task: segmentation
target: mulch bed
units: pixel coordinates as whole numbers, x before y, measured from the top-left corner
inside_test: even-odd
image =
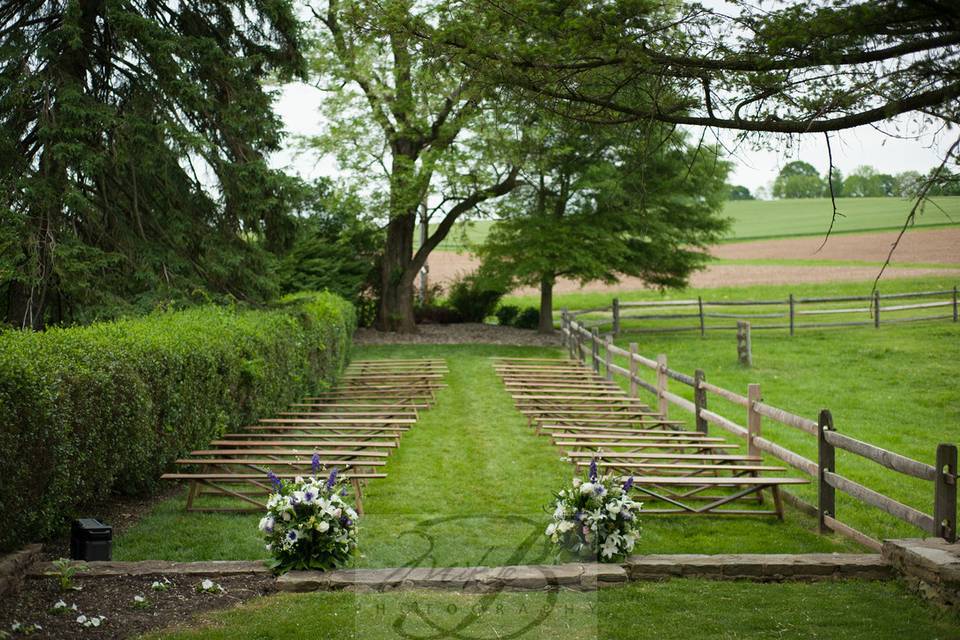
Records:
[[[79,591],[61,591],[55,577],[26,579],[18,592],[0,597],[0,632],[9,631],[14,622],[39,624],[43,630],[30,634],[31,638],[84,639],[116,639],[133,637],[146,632],[189,622],[192,615],[201,612],[229,608],[252,598],[274,593],[276,589],[274,577],[268,574],[210,577],[225,590],[222,594],[199,593],[195,589],[204,576],[177,576],[170,578],[172,586],[164,592],[151,590],[152,581],[163,579],[155,576],[128,576],[83,578],[81,573],[75,581],[83,589]],[[84,627],[76,621],[81,613],[89,617],[106,616],[99,628]],[[77,611],[70,610],[57,614],[50,611],[61,598],[69,607],[76,603]],[[138,595],[145,597],[150,606],[137,607],[133,599]],[[14,639],[21,634],[11,634]]]
[[[519,329],[512,327],[475,323],[463,323],[459,324],[420,324],[416,334],[405,334],[382,332],[372,329],[359,328],[354,335],[354,344],[456,344],[471,343],[504,345],[558,347],[561,345],[559,334],[549,335],[540,334],[534,330]]]

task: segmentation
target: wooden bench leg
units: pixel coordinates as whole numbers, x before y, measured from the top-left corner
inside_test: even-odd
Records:
[[[358,478],[352,478],[351,482],[353,486],[355,494],[356,510],[359,515],[363,515],[362,495],[360,482]]]
[[[782,521],[784,520],[784,514],[783,503],[779,485],[772,485],[771,489],[775,506],[775,510],[778,518]]]
[[[190,484],[186,506],[186,510],[188,511],[192,510],[193,504],[198,491],[199,483],[196,481],[191,481]]]

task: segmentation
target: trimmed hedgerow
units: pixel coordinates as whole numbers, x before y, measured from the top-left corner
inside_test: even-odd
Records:
[[[0,529],[0,550],[52,536],[84,506],[94,504],[112,492],[144,493],[156,488],[159,475],[177,457],[228,430],[277,411],[294,400],[334,383],[347,358],[356,321],[353,306],[335,295],[326,293],[289,296],[276,310],[242,311],[212,306],[81,327],[51,329],[42,333],[11,331],[0,333],[0,511],[5,517]]]

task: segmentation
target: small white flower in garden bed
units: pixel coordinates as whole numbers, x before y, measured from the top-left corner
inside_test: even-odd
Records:
[[[55,615],[60,615],[70,611],[76,612],[78,608],[76,604],[68,605],[64,600],[60,599],[55,603],[50,610],[51,613]]]
[[[160,592],[166,591],[173,587],[173,583],[169,580],[165,576],[162,581],[156,581],[152,582],[151,587],[152,590]]]
[[[273,556],[272,568],[279,573],[295,569],[329,570],[346,562],[356,549],[358,514],[346,498],[346,489],[334,468],[325,479],[317,476],[320,469],[319,455],[314,454],[312,462],[313,475],[305,478],[297,477],[293,482],[280,480],[272,471],[268,476],[276,491],[267,500],[267,514],[260,520],[258,528],[264,537],[267,549]]]
[[[219,594],[225,592],[221,585],[209,579],[205,579],[197,585],[196,590],[197,592],[204,593]]]
[[[83,614],[79,615],[75,621],[82,626],[86,628],[94,628],[99,627],[106,618],[103,616],[93,616],[89,617]]]
[[[611,476],[598,476],[596,463],[592,461],[587,482],[574,478],[571,490],[560,490],[556,495],[552,521],[546,528],[545,535],[559,548],[579,556],[610,562],[631,552],[641,533],[637,516],[643,504],[630,499],[629,493],[632,486],[632,478],[622,485]]]
[[[135,595],[133,598],[133,607],[143,609],[150,608],[151,604],[144,596],[140,595]]]

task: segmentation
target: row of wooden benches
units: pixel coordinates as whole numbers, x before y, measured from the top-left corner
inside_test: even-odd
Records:
[[[315,456],[325,470],[334,469],[353,486],[357,510],[362,513],[362,487],[367,481],[387,477],[384,468],[391,452],[400,446],[400,437],[416,423],[420,410],[430,408],[447,371],[445,361],[432,359],[370,360],[353,362],[345,370],[336,388],[305,399],[274,417],[263,419],[236,432],[223,434],[210,442],[206,448],[195,450],[175,461],[183,470],[163,475],[163,479],[191,483],[186,506],[187,511],[261,511],[264,507],[264,497],[272,491],[268,473],[287,479],[310,474]],[[222,498],[238,499],[244,506],[226,505]],[[220,498],[216,500],[199,500],[203,497]]]
[[[783,467],[767,465],[759,458],[737,453],[738,446],[720,438],[685,430],[682,422],[667,420],[638,399],[629,396],[615,383],[601,377],[577,361],[556,359],[499,358],[493,363],[516,405],[538,434],[549,436],[580,472],[594,462],[600,470],[620,476],[621,482],[632,476],[634,490],[651,498],[658,506],[643,509],[645,513],[749,515],[774,515],[782,519],[783,513],[780,486],[807,483],[805,479],[763,475],[785,471]],[[766,489],[772,493],[773,509],[763,508],[763,493]],[[740,508],[745,502],[754,504],[749,508]]]

